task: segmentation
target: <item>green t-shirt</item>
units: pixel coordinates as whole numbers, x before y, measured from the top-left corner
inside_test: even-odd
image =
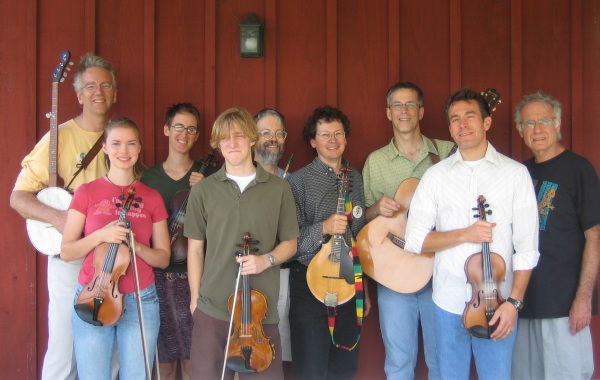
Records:
[[[193,186],[190,194],[184,226],[184,235],[188,238],[205,241],[204,266],[201,282],[198,306],[203,312],[215,318],[227,321],[229,317],[227,301],[234,289],[238,268],[235,258],[236,252],[241,252],[242,237],[248,231],[258,243],[252,246],[258,250],[252,254],[262,254],[270,252],[282,241],[297,239],[299,233],[295,205],[289,184],[284,180],[266,172],[261,166],[257,164],[255,177],[242,193],[234,180],[227,179],[224,165],[218,172]],[[274,266],[257,275],[250,275],[250,287],[260,291],[267,297],[268,307],[267,316],[264,323],[273,324],[278,322],[277,302],[279,294],[279,267]]]

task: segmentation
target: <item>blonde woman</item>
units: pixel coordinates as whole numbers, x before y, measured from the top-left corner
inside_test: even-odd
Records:
[[[150,368],[152,367],[159,327],[159,309],[154,280],[153,266],[163,268],[168,265],[170,254],[169,240],[166,221],[167,213],[159,193],[139,182],[143,166],[139,158],[142,146],[139,129],[132,120],[125,118],[119,118],[109,123],[105,130],[103,149],[108,170],[105,176],[80,187],[75,193],[69,209],[63,237],[61,258],[67,262],[85,257],[78,279],[79,283],[75,297],[76,309],[79,295],[83,288],[93,286],[102,269],[98,264],[94,268],[94,256],[99,255],[109,244],[119,244],[118,256],[128,256],[128,250],[121,247],[126,241],[129,230],[119,218],[126,200],[134,189],[135,195],[124,218],[131,223],[137,256],[137,264],[145,331],[145,340]],[[82,319],[82,307],[72,313],[72,324],[74,333],[75,353],[80,379],[111,379],[111,361],[114,345],[118,344],[120,379],[145,379],[145,365],[137,306],[134,294],[135,288],[131,262],[116,284],[123,295],[124,315],[113,325],[98,325],[89,317],[87,322]],[[109,307],[101,303],[97,308]],[[109,261],[107,253],[105,261]]]

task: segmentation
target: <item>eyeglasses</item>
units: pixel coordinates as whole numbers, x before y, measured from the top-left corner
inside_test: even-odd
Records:
[[[198,129],[197,128],[192,126],[188,127],[184,127],[183,125],[178,123],[172,126],[175,130],[175,131],[180,132],[187,131],[187,133],[191,135],[195,135],[198,133]]]
[[[264,130],[258,133],[263,137],[263,138],[268,140],[273,138],[273,136],[276,136],[276,138],[282,140],[286,139],[287,135],[287,132],[283,131],[279,131],[273,132],[269,130]]]
[[[345,137],[346,132],[342,131],[336,131],[332,134],[331,132],[325,131],[327,132],[322,132],[315,135],[318,136],[324,141],[328,141],[333,137],[337,138],[335,139],[340,139]]]
[[[389,104],[389,108],[400,109],[404,108],[411,111],[417,108],[418,107],[420,107],[420,105],[414,102],[409,102],[402,104],[404,103],[399,102],[395,102],[390,105]]]
[[[83,87],[88,93],[95,93],[98,89],[99,88],[103,91],[112,91],[114,88],[113,84],[109,83],[102,83],[101,85],[93,84],[89,84]]]
[[[540,126],[541,127],[545,127],[549,126],[553,122],[555,118],[542,118],[537,121],[533,120],[526,120],[522,122],[521,121],[521,125],[531,129],[535,128],[536,124]]]

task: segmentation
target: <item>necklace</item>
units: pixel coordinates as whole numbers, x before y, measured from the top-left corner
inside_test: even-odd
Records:
[[[121,191],[121,195],[124,195],[126,189],[136,182],[137,179],[135,177],[131,183],[125,186],[121,186],[116,184],[112,181],[110,179],[108,176],[108,172],[105,176],[108,182],[115,186],[116,187]]]

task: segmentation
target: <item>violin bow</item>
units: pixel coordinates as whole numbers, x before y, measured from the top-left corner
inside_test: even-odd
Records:
[[[144,321],[143,314],[139,281],[138,271],[136,259],[135,241],[130,222],[128,220],[126,225],[131,231],[127,234],[129,241],[129,249],[131,257],[131,262],[133,266],[132,274],[133,274],[135,286],[138,316],[140,327],[142,346],[143,350],[146,374],[146,379],[151,380],[151,374],[149,361],[147,349],[146,345]]]
[[[294,153],[292,153],[287,162],[287,164],[282,177],[284,179],[286,178],[288,171],[289,168],[293,159],[294,155]]]
[[[227,362],[227,354],[232,334],[230,333],[232,329],[235,312],[235,306],[237,303],[237,299],[238,295],[239,285],[243,263],[239,263],[235,286],[233,304],[231,308],[231,314],[227,336],[227,340],[226,345],[224,351],[224,360],[223,364],[221,380],[224,380],[225,371]]]

